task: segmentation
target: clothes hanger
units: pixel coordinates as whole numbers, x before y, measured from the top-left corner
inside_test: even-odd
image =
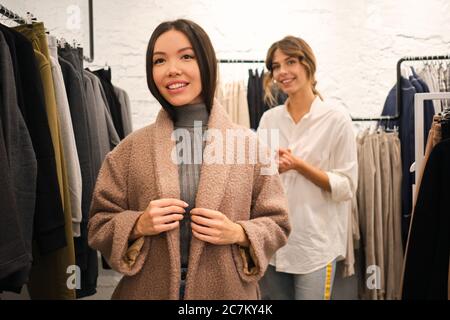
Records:
[[[34,22],[36,22],[36,19],[32,13],[28,12],[27,13],[25,18],[26,24],[32,25],[31,24]]]

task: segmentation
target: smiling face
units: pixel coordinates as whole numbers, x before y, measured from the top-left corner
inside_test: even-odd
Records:
[[[298,57],[289,56],[284,53],[279,49],[275,50],[272,61],[272,65],[273,79],[277,82],[280,89],[288,95],[292,95],[302,90],[311,90],[311,82],[308,76],[307,72],[305,68],[300,62]]]
[[[160,35],[155,43],[153,55],[150,59],[152,59],[153,68],[152,72],[155,85],[162,96],[172,105],[176,107],[190,104],[194,104],[204,102],[201,95],[202,89],[200,70],[193,48],[189,40],[185,34],[176,30],[169,30]]]

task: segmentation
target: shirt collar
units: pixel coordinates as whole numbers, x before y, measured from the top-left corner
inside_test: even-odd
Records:
[[[312,103],[310,110],[303,118],[302,120],[318,116],[320,116],[325,112],[325,108],[321,107],[323,103],[319,96],[316,96]],[[287,105],[289,101],[289,97],[285,102],[283,107],[284,109],[284,117],[291,119],[293,121],[291,116],[287,108]]]

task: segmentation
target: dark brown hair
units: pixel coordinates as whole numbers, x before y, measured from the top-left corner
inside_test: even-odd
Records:
[[[146,70],[148,87],[154,97],[158,100],[161,105],[169,114],[174,122],[176,119],[174,108],[161,94],[156,86],[153,77],[153,54],[156,41],[162,34],[170,30],[176,30],[181,32],[187,36],[192,46],[197,59],[200,71],[202,88],[201,95],[208,111],[212,109],[217,80],[217,61],[214,49],[210,39],[204,30],[197,24],[192,21],[185,19],[180,19],[173,21],[166,21],[157,26],[150,38],[147,49],[146,60]]]
[[[316,66],[316,58],[310,46],[303,39],[292,36],[287,36],[282,39],[272,44],[268,51],[265,62],[266,67],[269,71],[265,76],[264,82],[265,100],[270,104],[274,105],[276,102],[276,97],[274,97],[274,93],[280,92],[277,86],[273,84],[273,73],[272,66],[274,53],[278,49],[282,51],[286,55],[298,58],[299,62],[305,67],[308,78],[311,82],[313,94],[319,96],[322,100],[322,95],[315,89],[317,82],[315,78]]]

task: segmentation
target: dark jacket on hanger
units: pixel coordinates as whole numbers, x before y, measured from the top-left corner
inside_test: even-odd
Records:
[[[88,247],[87,240],[87,225],[89,218],[89,211],[96,175],[95,164],[93,159],[94,151],[93,139],[89,122],[89,116],[91,116],[86,95],[83,74],[79,72],[79,56],[70,52],[77,52],[72,49],[72,51],[63,51],[65,56],[71,59],[70,62],[60,57],[59,60],[63,73],[64,80],[68,97],[75,137],[82,175],[82,221],[80,225],[80,229],[81,233],[80,237],[74,238],[76,261],[81,270],[81,289],[76,289],[76,294],[77,298],[87,297],[96,293],[98,271],[97,252]]]
[[[107,70],[102,69],[98,70],[92,72],[98,76],[101,81],[104,90],[106,94],[107,99],[114,125],[121,141],[125,136],[123,126],[123,122],[120,102],[119,101],[115,93],[114,88],[111,82],[112,77],[111,76],[111,70],[110,68]]]
[[[16,79],[16,87],[18,103],[30,135],[37,162],[37,171],[36,194],[33,235],[37,242],[38,247],[41,254],[46,254],[66,246],[64,215],[56,171],[56,164],[54,151],[47,119],[42,83],[35,59],[33,48],[29,40],[19,33],[0,24],[0,30],[4,35],[13,56],[13,66]]]
[[[249,69],[249,73],[247,93],[247,97],[249,110],[250,122],[250,127],[255,130],[258,128],[260,120],[265,111],[269,110],[272,107],[264,101],[264,71],[259,74],[258,70],[252,71],[254,70]],[[280,105],[284,104],[287,98],[287,95],[281,92],[275,97],[277,101],[276,105]]]
[[[401,119],[384,123],[389,128],[400,125],[399,137],[401,142],[402,168],[402,239],[405,246],[409,228],[410,217],[412,209],[412,186],[415,182],[415,177],[414,173],[410,173],[409,169],[414,161],[415,144],[414,119],[414,96],[417,91],[410,81],[402,77],[401,79],[402,93],[402,112]],[[382,113],[382,115],[395,115],[397,110],[397,103],[396,84],[390,91],[386,100]],[[424,127],[429,129],[432,123],[432,119],[434,112],[434,108],[427,108],[424,115],[424,119],[431,119],[430,123],[424,121]]]
[[[77,148],[82,176],[82,221],[80,225],[81,232],[81,236],[74,239],[76,257],[76,261],[82,272],[81,277],[82,289],[77,291],[77,297],[82,297],[94,294],[96,286],[96,281],[98,273],[96,258],[92,257],[97,255],[87,246],[87,227],[90,205],[95,182],[91,147],[91,140],[88,123],[88,109],[87,105],[83,99],[84,84],[77,69],[69,62],[60,57],[59,59],[67,92]]]
[[[248,69],[249,75],[248,74],[247,94],[247,99],[249,110],[250,124],[250,128],[256,130],[256,91],[257,91],[255,87],[255,77],[252,69]]]
[[[28,130],[18,105],[15,83],[15,77],[9,48],[2,33],[0,31],[0,107],[0,117],[3,126],[6,150],[8,155],[10,172],[12,180],[12,185],[21,224],[26,247],[31,259],[32,243],[33,224],[36,196],[37,162],[36,157]]]
[[[84,86],[81,77],[74,67],[67,61],[60,57],[59,61],[62,71],[68,98],[75,138],[82,176],[82,207],[83,217],[89,210],[93,187],[94,183],[93,179],[92,158],[89,132],[87,118],[87,107],[82,98]]]
[[[58,48],[58,56],[70,64],[74,68],[75,72],[81,80],[81,85],[78,96],[81,100],[82,108],[86,111],[85,115],[87,124],[88,132],[88,137],[87,141],[88,145],[88,149],[90,154],[90,166],[91,176],[94,177],[96,176],[95,163],[96,155],[98,152],[95,147],[95,141],[99,138],[90,134],[92,130],[91,126],[96,125],[89,121],[89,117],[93,115],[88,112],[89,110],[88,101],[85,84],[84,85],[83,62],[83,56],[81,48],[74,48],[69,47],[65,48]]]
[[[23,228],[20,224],[19,216],[13,191],[12,180],[10,175],[9,160],[7,156],[6,148],[4,139],[2,122],[0,120],[0,175],[2,179],[0,197],[0,286],[0,292],[5,291],[11,291],[20,293],[22,287],[28,280],[28,275],[31,268],[31,256],[26,250],[22,232]]]
[[[93,178],[94,184],[99,171],[103,161],[101,154],[99,137],[97,120],[96,115],[95,95],[93,86],[92,82],[89,77],[85,75],[86,71],[83,69],[82,75],[84,91],[85,92],[87,112],[86,115],[89,130],[90,141],[92,152],[92,162]]]
[[[2,32],[0,32],[0,174],[2,181],[0,188],[1,199],[0,216],[0,291],[5,290],[19,292],[21,288],[28,280],[32,259],[32,239],[37,169],[36,159],[31,140],[20,110],[18,106],[13,65],[8,45]]]
[[[258,126],[263,113],[264,113],[265,109],[263,98],[264,93],[262,83],[262,78],[259,73],[258,69],[254,70],[249,69],[248,87],[247,96],[248,102],[250,121],[250,128],[256,130]]]
[[[408,249],[405,256],[405,269],[403,285],[403,299],[436,299],[447,300],[448,289],[450,230],[450,218],[448,202],[448,191],[450,187],[450,140],[445,140],[435,146],[429,158],[425,168],[414,212],[408,243]]]

